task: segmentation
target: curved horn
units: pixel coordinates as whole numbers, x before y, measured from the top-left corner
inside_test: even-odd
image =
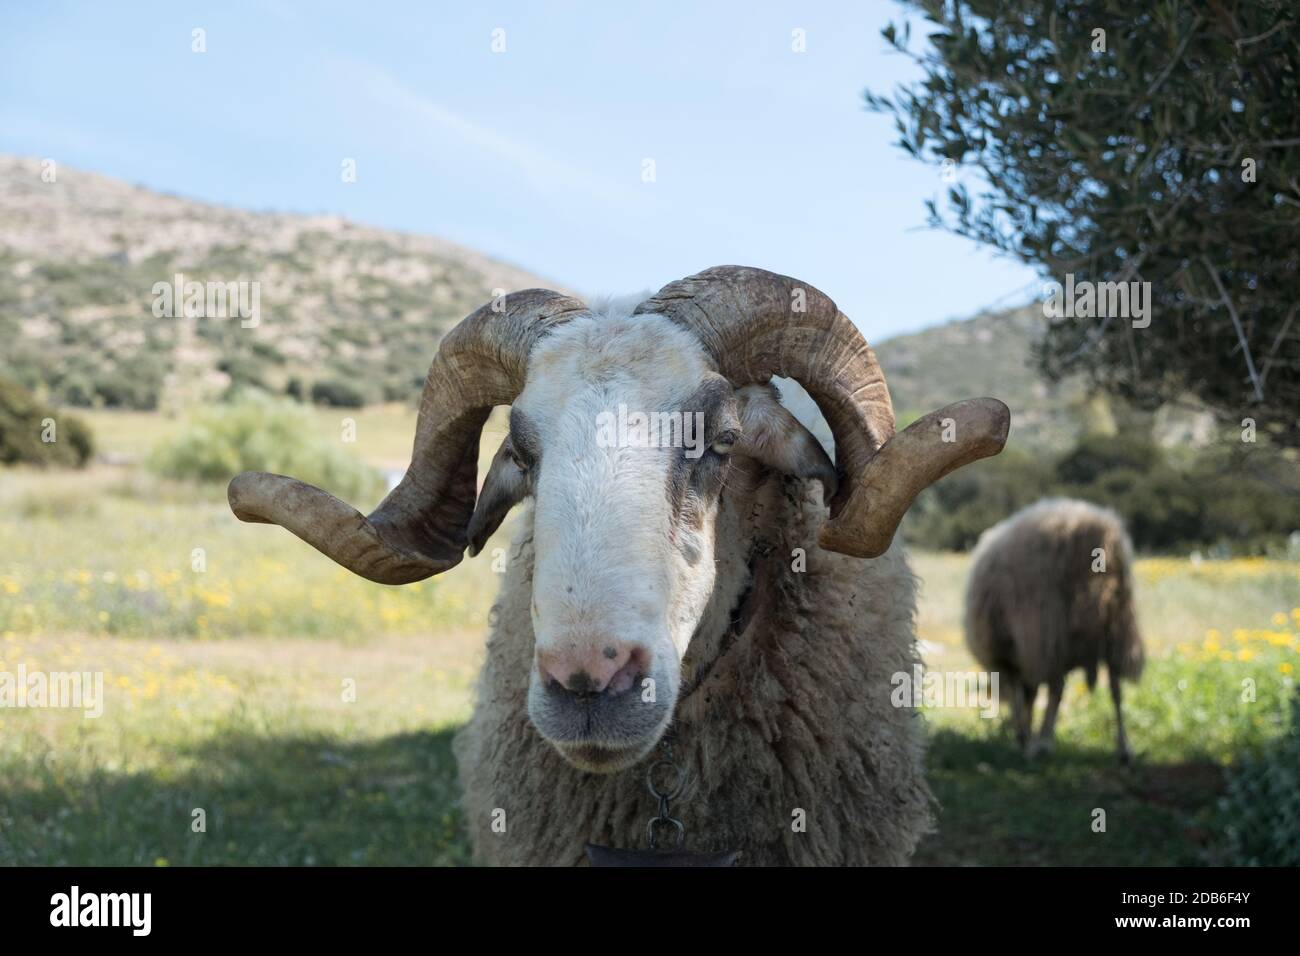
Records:
[[[875,557],[887,551],[900,522],[920,492],[949,473],[976,460],[998,454],[1007,440],[1010,418],[1008,407],[996,398],[980,398],[958,402],[923,416],[887,442],[854,479],[853,499],[862,504],[855,523],[829,522],[821,530],[819,542],[823,548],[860,557]]]
[[[228,488],[229,505],[240,520],[281,525],[354,573],[383,584],[407,584],[445,571],[460,562],[467,542],[466,529],[474,509],[479,437],[482,426],[493,406],[511,403],[523,387],[529,354],[536,342],[554,327],[587,310],[581,301],[549,290],[533,289],[506,296],[476,310],[445,336],[430,367],[421,399],[411,464],[402,480],[368,517],[325,491],[286,476],[249,472],[235,476]]]
[[[980,406],[987,414],[970,418],[971,429],[961,429],[941,449],[910,436],[873,469],[867,467],[894,436],[894,414],[886,381],[874,353],[857,328],[823,292],[792,278],[749,267],[719,266],[668,285],[636,308],[637,313],[659,313],[693,331],[714,359],[721,373],[737,385],[767,382],[774,374],[799,380],[819,406],[834,436],[840,487],[830,503],[831,516],[819,533],[822,548],[860,557],[873,557],[885,551],[907,506],[924,485],[912,488],[900,511],[898,505],[911,479],[931,475],[930,482],[960,465],[998,451],[1007,434],[1006,406],[1000,427],[990,409]],[[893,464],[911,453],[922,456],[896,479]],[[899,486],[891,491],[892,505],[877,504],[881,489],[897,479]]]

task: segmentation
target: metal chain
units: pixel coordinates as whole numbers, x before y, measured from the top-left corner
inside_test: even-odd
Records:
[[[677,762],[673,750],[673,734],[670,729],[660,741],[659,747],[661,755],[647,770],[646,780],[647,788],[658,805],[658,814],[649,820],[647,826],[647,839],[650,850],[659,850],[659,831],[665,827],[671,827],[675,834],[674,850],[684,845],[685,835],[683,823],[671,815],[671,801],[682,794],[686,779],[686,773]],[[666,767],[674,774],[674,782],[667,790],[661,790],[655,781],[660,769]]]

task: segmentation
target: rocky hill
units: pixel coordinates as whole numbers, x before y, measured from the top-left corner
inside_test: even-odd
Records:
[[[1014,410],[1014,428],[1019,439],[1032,438],[1032,444],[1067,447],[1075,436],[1084,410],[1085,389],[1076,381],[1051,386],[1036,375],[1031,349],[1041,331],[1042,315],[1033,306],[980,316],[881,341],[875,348],[886,375],[899,419],[905,420],[961,398],[988,395],[999,398]]]
[[[52,179],[36,159],[0,158],[0,374],[11,375],[53,403],[135,408],[176,407],[246,384],[327,404],[353,405],[384,400],[411,400],[418,392],[437,341],[446,329],[489,298],[494,290],[556,284],[449,242],[358,225],[340,218],[243,211],[161,194],[103,176],[60,167]],[[1019,446],[1056,450],[1069,448],[1082,427],[1113,427],[1109,409],[1087,399],[1079,382],[1050,386],[1037,376],[1030,351],[1043,321],[1034,307],[979,316],[875,343],[901,420],[964,397],[990,395],[1004,399],[1015,413],[1013,436]],[[205,291],[242,282],[243,305],[257,305],[257,320],[205,295],[187,317],[187,282]]]
[[[1079,377],[1048,384],[1038,372],[1033,350],[1046,322],[1038,303],[1018,308],[985,314],[881,341],[874,347],[886,374],[899,420],[905,421],[959,398],[987,395],[1002,399],[1013,411],[1011,440],[1014,447],[1056,453],[1072,447],[1084,431],[1112,434],[1130,430],[1148,433],[1162,446],[1202,447],[1214,438],[1214,416],[1191,406],[1167,406],[1154,413],[1139,412],[1113,397],[1092,392]]]
[[[446,241],[361,226],[339,218],[242,211],[165,195],[96,174],[58,167],[52,181],[38,160],[0,156],[0,369],[63,404],[150,408],[222,391],[233,383],[257,384],[276,392],[293,391],[343,403],[407,398],[417,391],[442,331],[489,298],[494,290],[555,284]],[[183,283],[242,284],[243,303],[258,306],[257,322],[230,308],[197,308],[186,318],[183,300],[164,303],[160,284],[175,285],[179,273]]]

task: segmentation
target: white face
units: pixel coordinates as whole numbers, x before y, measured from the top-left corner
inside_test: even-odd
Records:
[[[576,319],[552,333],[533,351],[525,387],[511,410],[511,434],[494,462],[479,503],[489,534],[515,499],[534,496],[534,566],[532,611],[535,651],[528,703],[532,723],[575,767],[605,772],[631,765],[652,749],[670,721],[681,683],[681,661],[712,596],[715,582],[715,521],[732,455],[750,453],[783,470],[826,478],[833,472],[824,451],[764,387],[737,390],[711,369],[695,337],[656,315],[627,319]]]

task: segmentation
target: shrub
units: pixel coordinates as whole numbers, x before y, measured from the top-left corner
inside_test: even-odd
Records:
[[[105,407],[125,409],[152,410],[157,407],[160,387],[160,382],[152,378],[138,378],[128,370],[116,369],[103,375],[95,384],[95,396]]]
[[[328,379],[314,382],[310,391],[313,403],[335,407],[360,408],[366,404],[366,395],[361,389],[347,382],[339,380]]]
[[[240,471],[251,470],[288,474],[351,500],[368,499],[383,488],[380,475],[339,448],[336,439],[324,436],[316,420],[301,406],[251,391],[230,404],[215,405],[195,411],[179,434],[158,446],[150,456],[149,467],[164,477],[217,482],[227,481]]]
[[[1159,450],[1148,435],[1120,434],[1116,435],[1085,434],[1081,437],[1074,449],[1065,454],[1055,465],[1056,476],[1061,483],[1082,485],[1095,481],[1113,470],[1124,469],[1143,473],[1160,461]]]
[[[244,356],[235,355],[221,359],[216,366],[217,370],[228,375],[231,383],[231,388],[237,390],[244,387],[265,388],[266,384],[263,376],[265,363],[257,359]]]
[[[1053,490],[1051,466],[1038,457],[1013,448],[974,467],[957,472],[923,492],[905,518],[904,539],[913,545],[932,549],[963,551],[972,548],[982,531]]]
[[[1220,804],[1227,822],[1227,841],[1231,864],[1257,866],[1300,866],[1300,803],[1295,796],[1300,790],[1300,694],[1295,694],[1290,703],[1290,723],[1288,731],[1257,756],[1245,758],[1228,780],[1227,792]]]
[[[75,416],[58,413],[38,402],[30,392],[12,379],[0,378],[0,463],[8,464],[25,463],[47,466],[82,467],[93,455],[93,439],[88,427]],[[53,441],[43,441],[46,418],[53,421]]]
[[[1203,515],[1213,504],[1187,476],[1156,457],[1145,470],[1123,465],[1104,472],[1087,484],[1062,486],[1061,493],[1106,505],[1120,514],[1136,546],[1145,551],[1164,551],[1175,550],[1199,543],[1208,544],[1203,535]]]
[[[997,457],[951,475],[922,493],[904,521],[904,539],[917,547],[945,550],[969,550],[984,529],[1044,496],[1064,496],[1088,500],[1114,509],[1123,519],[1136,547],[1143,552],[1176,552],[1196,548],[1221,547],[1238,554],[1261,554],[1285,549],[1289,536],[1300,529],[1300,496],[1295,489],[1295,464],[1286,453],[1268,445],[1202,449],[1191,455],[1174,455],[1159,447],[1148,434],[1088,435],[1056,460],[1010,447]]]

